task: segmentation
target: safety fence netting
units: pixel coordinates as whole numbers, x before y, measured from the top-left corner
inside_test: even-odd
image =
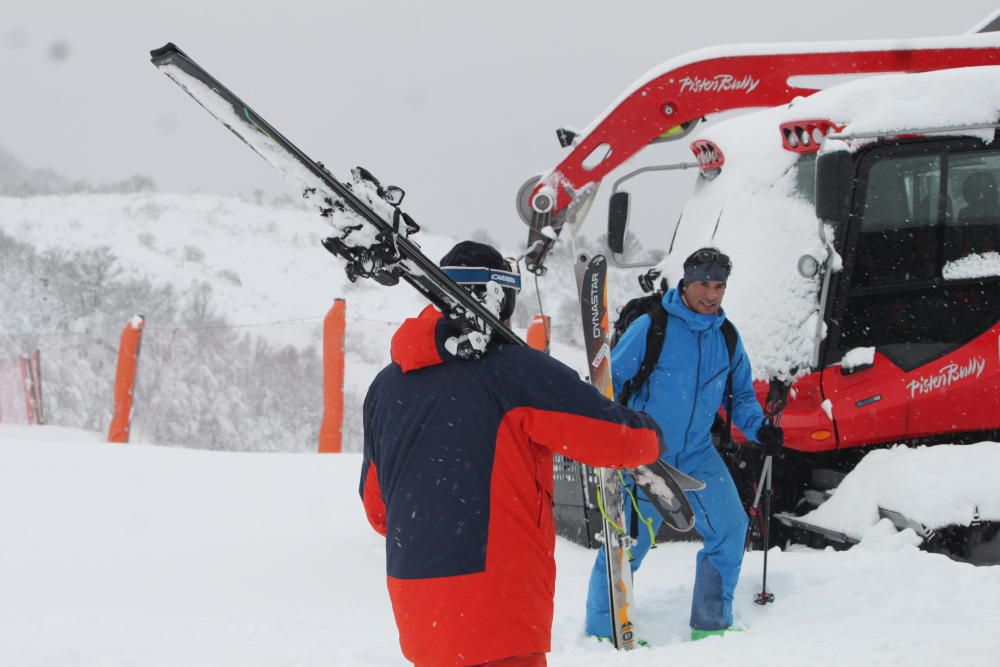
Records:
[[[45,422],[40,373],[40,354],[37,350],[29,354],[25,353],[13,358],[0,358],[0,423],[13,424],[41,424]]]
[[[165,444],[187,444],[214,449],[246,451],[316,451],[323,409],[322,316],[303,320],[244,325],[192,328],[160,327],[150,320],[143,334],[132,414],[132,441]],[[343,451],[360,451],[362,444],[362,404],[368,384],[385,361],[389,336],[398,324],[348,317],[344,342],[344,370]]]
[[[214,325],[195,327],[159,326],[150,318],[142,335],[133,398],[130,441],[163,444],[177,444],[221,450],[256,451],[315,451],[322,410],[322,362],[318,342],[300,341],[296,344],[275,342],[283,337],[308,338],[317,325],[306,323],[277,323],[238,327]]]
[[[154,316],[147,316],[142,334],[133,393],[129,442],[234,451],[315,452],[323,413],[322,314],[311,318],[235,325],[209,319],[196,323],[160,324]],[[107,433],[113,410],[113,391],[121,327],[122,322],[92,327],[86,332],[4,335],[8,345],[38,345],[45,362],[47,423]],[[389,339],[399,323],[348,315],[344,343],[344,369],[343,451],[360,451],[363,440],[361,415],[365,391],[376,373],[388,362]],[[0,409],[25,414],[18,359],[0,363]]]

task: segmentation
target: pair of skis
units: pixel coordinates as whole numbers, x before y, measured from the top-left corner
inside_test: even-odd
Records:
[[[613,643],[618,650],[633,650],[636,646],[635,628],[632,618],[633,588],[630,549],[634,542],[626,521],[628,506],[635,501],[617,469],[597,468],[597,504],[602,516],[603,543],[611,614]],[[609,399],[614,400],[610,358],[610,342],[607,300],[607,260],[602,254],[592,257],[582,254],[577,257],[575,272],[579,294],[590,383]],[[639,467],[631,471],[636,484],[655,507],[666,523],[679,532],[687,532],[694,528],[695,518],[684,492],[704,489],[704,483],[688,476],[658,458],[655,463]]]
[[[150,52],[152,63],[284,176],[299,187],[306,198],[314,203],[318,213],[329,221],[334,233],[323,241],[324,248],[346,260],[348,279],[369,278],[387,286],[406,281],[449,317],[461,320],[465,328],[517,345],[525,343],[501,321],[443,273],[411,238],[421,227],[400,208],[403,190],[382,184],[364,168],[353,169],[351,183],[340,182],[321,163],[313,161],[231,91],[172,43]],[[608,548],[609,586],[616,623],[615,646],[626,650],[635,646],[629,606],[631,602],[631,570],[628,564],[629,539],[625,531],[623,486],[618,471],[600,470],[605,543]],[[581,274],[587,295],[583,312],[598,326],[590,326],[587,345],[592,383],[612,399],[606,301],[606,263],[601,255],[589,261]],[[683,492],[702,485],[660,461],[631,472],[668,523],[681,532],[693,528],[693,515]]]
[[[383,186],[372,174],[360,167],[353,170],[351,183],[341,183],[320,163],[312,160],[226,87],[171,42],[150,52],[152,63],[292,183],[298,186],[306,199],[313,202],[320,215],[330,221],[334,234],[323,241],[324,248],[346,260],[346,272],[352,282],[360,278],[371,278],[384,285],[395,285],[401,280],[409,283],[444,313],[453,318],[466,320],[469,327],[484,334],[490,333],[507,342],[524,345],[522,340],[470,295],[448,278],[411,238],[421,227],[399,207],[404,194],[400,188]]]

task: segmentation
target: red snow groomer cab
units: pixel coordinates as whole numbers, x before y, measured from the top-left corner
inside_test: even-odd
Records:
[[[786,538],[849,546],[857,537],[812,524],[802,516],[817,506],[872,447],[896,444],[967,443],[1000,439],[1000,140],[1000,34],[988,32],[948,38],[885,42],[719,47],[677,58],[646,75],[582,133],[560,131],[560,141],[571,151],[556,168],[525,184],[518,196],[518,213],[530,225],[527,269],[544,273],[546,255],[562,229],[578,230],[604,176],[650,144],[691,134],[712,113],[738,108],[772,107],[704,127],[691,142],[694,162],[651,169],[698,168],[698,177],[660,264],[672,286],[681,275],[682,259],[699,246],[717,245],[733,258],[734,270],[723,306],[741,333],[752,362],[762,403],[772,380],[794,381],[781,419],[787,446],[775,478],[775,507]],[[999,517],[970,516],[969,526],[931,526],[887,508],[879,508],[894,524],[916,529],[928,548],[978,562],[1000,562]],[[629,203],[625,182],[644,167],[617,179],[610,201],[608,246],[621,265]],[[739,446],[728,452],[731,468],[745,498],[752,498],[761,463]],[[791,84],[809,76],[844,74],[874,74],[819,91]]]

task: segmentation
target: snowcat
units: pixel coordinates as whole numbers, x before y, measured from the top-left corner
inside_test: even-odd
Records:
[[[755,387],[763,405],[772,386],[791,383],[780,424],[785,431],[785,450],[775,466],[771,545],[776,538],[841,549],[860,537],[811,522],[809,516],[873,447],[1000,441],[1000,112],[1000,36],[987,21],[979,32],[954,37],[885,42],[749,45],[704,49],[674,59],[645,75],[582,133],[560,128],[558,138],[568,154],[555,168],[526,182],[517,195],[517,210],[530,229],[527,270],[543,274],[547,255],[563,230],[578,231],[605,176],[653,143],[691,138],[692,162],[639,168],[616,179],[609,202],[608,247],[619,266],[634,266],[625,255],[630,193],[624,187],[633,176],[653,170],[697,169],[698,177],[659,264],[672,287],[680,277],[682,260],[697,247],[716,245],[733,258],[734,271],[723,307],[739,329],[754,367]],[[923,539],[922,548],[978,563],[1000,563],[1000,519],[972,505],[967,520],[946,527],[884,506],[877,511],[900,529],[911,528]],[[557,463],[556,507],[561,534],[595,547],[593,496],[587,473],[562,460]],[[724,451],[744,501],[754,496],[762,463],[747,446]],[[763,108],[700,128],[712,113]],[[811,82],[847,74],[855,79],[819,89]],[[757,516],[751,531],[758,534],[764,520]]]

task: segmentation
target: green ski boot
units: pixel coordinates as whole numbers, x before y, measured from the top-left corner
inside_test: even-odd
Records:
[[[701,630],[693,628],[691,630],[691,640],[696,641],[717,636],[721,637],[729,633],[742,632],[745,630],[738,626],[731,626],[727,628],[710,630]]]

